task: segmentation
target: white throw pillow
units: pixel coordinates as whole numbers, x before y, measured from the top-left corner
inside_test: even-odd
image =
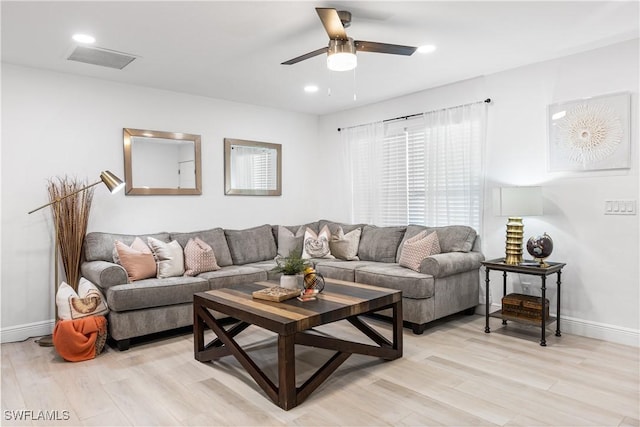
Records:
[[[338,227],[336,234],[332,235],[329,243],[331,254],[339,259],[353,261],[359,260],[357,255],[361,234],[361,229],[357,228],[344,235],[343,227]]]
[[[77,294],[72,287],[65,282],[61,283],[56,294],[56,304],[58,308],[58,317],[63,320],[71,320],[96,315],[105,315],[109,310],[103,295],[95,285],[86,279],[82,277],[79,282]]]
[[[65,282],[62,282],[59,286],[56,295],[56,302],[58,313],[58,317],[63,320],[72,320],[71,311],[71,307],[70,300],[73,298],[78,298],[78,294],[74,291],[72,287]]]
[[[328,226],[325,225],[317,235],[314,231],[307,227],[304,235],[302,257],[303,259],[318,258],[327,258],[331,259],[335,258],[330,252],[329,242],[331,235]]]
[[[174,277],[183,275],[185,271],[184,266],[184,256],[183,249],[179,243],[176,240],[166,243],[152,237],[148,237],[148,242],[156,261],[157,267],[157,278],[163,278]]]
[[[425,230],[404,242],[399,262],[400,265],[411,269],[418,272],[420,271],[420,265],[422,260],[430,256],[441,252],[438,237],[435,231],[427,235],[427,230]]]

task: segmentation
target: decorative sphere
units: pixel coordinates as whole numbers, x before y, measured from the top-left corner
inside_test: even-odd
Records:
[[[317,292],[321,292],[324,288],[325,284],[323,276],[319,273],[314,271],[308,273],[304,275],[304,285],[305,289],[315,289],[319,291]]]
[[[550,236],[545,233],[541,236],[531,237],[528,241],[526,246],[527,250],[531,256],[537,259],[544,259],[551,255],[553,248],[553,242]]]

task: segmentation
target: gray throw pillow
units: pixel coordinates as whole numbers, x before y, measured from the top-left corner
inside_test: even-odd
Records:
[[[295,234],[287,228],[283,226],[278,226],[278,246],[277,257],[287,257],[294,252],[297,256],[301,256],[303,247],[303,240],[306,228],[301,225]]]

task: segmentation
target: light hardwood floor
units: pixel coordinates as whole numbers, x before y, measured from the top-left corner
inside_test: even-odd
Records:
[[[420,336],[404,330],[404,358],[388,362],[355,354],[303,403],[290,411],[284,411],[272,403],[233,357],[226,357],[215,363],[201,363],[194,360],[192,334],[183,334],[137,345],[125,353],[109,348],[93,361],[66,363],[50,348],[39,347],[32,341],[2,344],[2,425],[88,425],[119,426],[123,425],[302,426],[469,426],[640,426],[639,349],[566,334],[557,339],[549,328],[548,348],[538,346],[538,329],[510,324],[505,330],[498,319],[491,319],[492,334],[484,334],[484,318],[480,316],[456,316],[433,326]],[[256,327],[251,327],[241,334],[238,341],[249,344],[249,353],[273,380],[276,375],[275,336]],[[297,346],[296,357],[300,383],[329,357],[326,351]],[[32,410],[35,417],[39,411],[69,411],[67,421],[17,421],[10,419],[13,411]],[[365,337],[345,322],[324,326],[322,331],[367,342]],[[389,329],[386,323],[368,320],[371,324]]]

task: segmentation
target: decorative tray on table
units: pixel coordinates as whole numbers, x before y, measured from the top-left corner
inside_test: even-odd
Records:
[[[285,288],[278,286],[274,286],[276,287],[272,287],[259,290],[252,293],[253,298],[266,300],[279,302],[299,296],[301,292],[299,289],[293,289]]]

